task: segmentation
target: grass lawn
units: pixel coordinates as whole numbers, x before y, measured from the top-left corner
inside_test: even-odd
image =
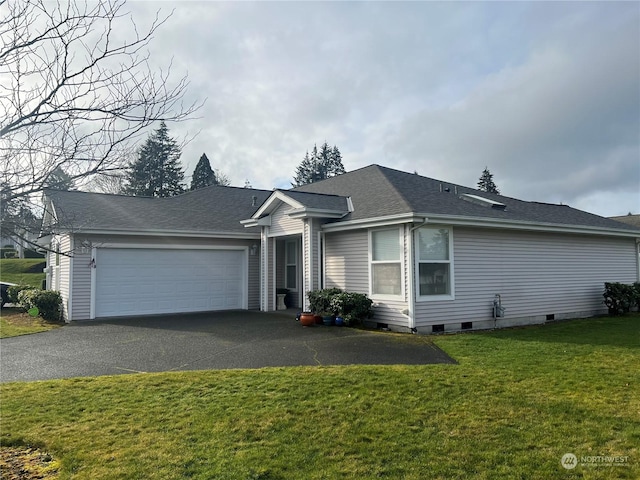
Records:
[[[640,478],[640,315],[582,320],[518,329],[435,337],[434,341],[460,362],[456,365],[315,367],[164,373],[4,384],[1,391],[2,426],[0,438],[3,445],[36,445],[52,453],[62,466],[60,478],[91,479],[143,478],[148,479],[289,479],[378,478],[401,479],[508,479]],[[559,461],[567,452],[576,455],[579,465],[569,471]],[[593,460],[598,456],[621,456],[616,464]]]
[[[6,282],[17,284],[31,285],[38,288],[42,288],[42,281],[45,279],[45,275],[42,271],[45,265],[45,260],[41,258],[39,259],[0,259],[0,280]]]
[[[0,338],[4,338],[46,331],[60,326],[61,324],[47,322],[40,317],[32,317],[28,314],[17,308],[9,308],[3,307],[0,311]]]

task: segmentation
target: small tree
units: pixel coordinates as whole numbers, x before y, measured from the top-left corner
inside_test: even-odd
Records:
[[[184,174],[179,162],[181,151],[176,141],[168,135],[168,129],[165,123],[161,122],[160,127],[153,133],[149,137],[145,143],[139,150],[137,159],[130,166],[127,180],[128,184],[125,191],[129,195],[138,196],[161,197],[170,197],[184,192],[183,184]]]
[[[215,172],[212,168],[209,160],[205,153],[203,153],[200,158],[194,170],[191,181],[190,190],[194,190],[212,185],[218,184]]]
[[[300,186],[322,180],[345,173],[345,169],[342,163],[342,158],[337,146],[331,147],[325,142],[318,150],[315,144],[311,153],[311,157],[307,151],[301,163],[296,169],[296,174],[294,178],[293,186]]]
[[[86,2],[71,0],[46,1],[38,0],[0,1],[0,182],[3,186],[2,201],[10,206],[2,211],[11,213],[27,203],[34,209],[40,208],[41,191],[52,186],[56,169],[64,171],[70,183],[77,185],[97,175],[121,170],[134,142],[158,120],[180,120],[188,118],[201,105],[183,103],[188,83],[185,76],[172,81],[171,67],[154,72],[147,48],[169,17],[157,14],[148,18],[147,27],[137,25],[126,9],[125,0],[101,0]],[[35,229],[15,216],[9,218],[2,215],[2,236],[16,236],[33,245],[24,233],[39,234],[39,227]]]
[[[493,181],[493,176],[490,172],[486,166],[477,184],[479,190],[490,193],[500,194],[499,190]]]

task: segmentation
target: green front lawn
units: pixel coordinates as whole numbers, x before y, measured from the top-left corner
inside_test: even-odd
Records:
[[[87,479],[128,478],[169,479],[189,478],[258,479],[320,478],[460,479],[640,478],[640,315],[583,320],[527,328],[435,337],[434,341],[459,361],[459,365],[313,367],[129,375],[1,385],[2,443],[8,445],[30,444],[43,447],[61,461],[61,478]],[[581,464],[570,471],[559,462],[565,453],[573,453]],[[616,456],[626,460],[608,464],[592,461],[597,456]]]
[[[9,283],[29,285],[42,289],[42,282],[45,278],[45,275],[42,271],[45,265],[45,260],[41,258],[39,259],[0,259],[0,280]]]
[[[0,338],[4,338],[42,332],[61,326],[60,323],[47,322],[40,317],[33,317],[19,308],[9,308],[3,307],[0,311]]]

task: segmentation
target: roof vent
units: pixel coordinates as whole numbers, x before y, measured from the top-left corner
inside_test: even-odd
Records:
[[[257,196],[253,195],[255,196],[252,196],[252,206],[254,206],[255,207],[257,203]]]
[[[506,210],[506,205],[502,203],[491,200],[480,196],[469,194],[463,194],[459,197],[466,201],[482,206],[487,207],[498,210]]]

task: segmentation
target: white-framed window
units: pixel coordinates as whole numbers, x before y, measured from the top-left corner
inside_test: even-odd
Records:
[[[402,267],[403,248],[401,230],[398,226],[393,228],[374,230],[370,231],[370,292],[372,297],[401,297],[403,294],[403,265]]]
[[[418,299],[425,300],[454,299],[453,264],[453,240],[451,228],[430,226],[420,228],[415,231],[416,249],[416,291]]]
[[[298,244],[297,240],[287,240],[285,243],[285,288],[292,290],[297,290],[298,262]]]

